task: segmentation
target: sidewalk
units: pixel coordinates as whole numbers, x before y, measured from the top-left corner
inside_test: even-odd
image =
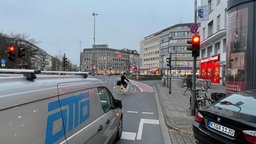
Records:
[[[192,125],[194,121],[194,116],[191,116],[189,106],[189,99],[191,94],[189,90],[184,96],[183,93],[186,89],[185,87],[183,88],[179,87],[179,79],[173,79],[172,81],[171,94],[169,94],[169,88],[165,87],[160,83],[156,83],[156,89],[164,116],[166,124],[169,129],[170,134],[173,144],[182,143],[195,143],[193,137]],[[221,85],[216,85],[212,84],[211,88],[208,91],[208,95],[209,97],[212,92],[225,92],[225,87]],[[176,139],[177,141],[174,140]]]

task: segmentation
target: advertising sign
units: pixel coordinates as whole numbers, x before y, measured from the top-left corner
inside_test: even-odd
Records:
[[[220,54],[219,54],[206,58],[200,60],[200,78],[208,80],[211,80],[211,83],[220,83]]]
[[[227,94],[235,93],[236,92],[246,90],[246,76],[247,70],[246,68],[247,64],[246,55],[246,51],[248,46],[247,42],[248,30],[248,8],[244,8],[237,10],[233,11],[228,14],[227,39],[228,37],[227,50],[227,60],[226,81],[226,90]]]

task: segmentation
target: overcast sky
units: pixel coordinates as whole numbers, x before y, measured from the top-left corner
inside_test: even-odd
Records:
[[[186,23],[193,22],[194,12],[194,0],[2,0],[0,3],[0,16],[1,20],[0,25],[0,32],[6,34],[24,34],[28,35],[30,39],[34,39],[39,42],[37,45],[48,53],[54,56],[62,55],[65,53],[69,60],[74,64],[79,64],[80,40],[82,48],[91,48],[93,43],[94,18],[92,15],[93,12],[98,14],[96,17],[96,44],[108,44],[109,48],[119,49],[126,48],[140,51],[140,41],[142,41],[144,37],[178,23]]]

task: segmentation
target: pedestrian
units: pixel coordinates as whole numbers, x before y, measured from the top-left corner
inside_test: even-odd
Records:
[[[191,92],[192,86],[192,79],[191,75],[187,75],[186,80],[185,78],[186,84],[186,89],[183,94],[186,95],[184,94],[188,91],[186,90],[190,90]]]

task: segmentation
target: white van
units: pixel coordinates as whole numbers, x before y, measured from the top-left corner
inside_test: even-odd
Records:
[[[66,144],[102,144],[113,143],[115,139],[120,139],[122,131],[122,120],[123,116],[122,111],[122,105],[121,101],[114,98],[109,90],[105,87],[104,83],[97,79],[79,75],[69,75],[72,74],[85,74],[87,73],[57,72],[64,75],[53,75],[43,74],[48,72],[43,72],[31,70],[0,69],[0,139],[2,144],[53,144],[57,143]]]

